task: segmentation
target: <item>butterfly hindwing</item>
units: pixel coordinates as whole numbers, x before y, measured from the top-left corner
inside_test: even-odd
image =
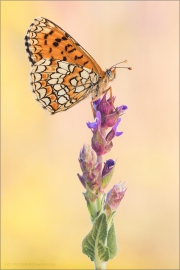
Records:
[[[71,64],[65,61],[56,60],[48,59],[42,59],[33,65],[31,72],[31,79],[32,87],[37,99],[42,105],[45,108],[52,113],[63,111],[68,109],[86,97],[89,93],[93,87],[96,87],[99,79],[99,77],[96,73],[89,69],[84,67]]]

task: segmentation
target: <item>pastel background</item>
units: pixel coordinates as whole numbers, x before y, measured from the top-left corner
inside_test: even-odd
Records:
[[[2,45],[1,49],[2,89],[2,207],[1,215],[2,221],[1,250],[2,269],[93,269],[93,264],[81,251],[81,241],[91,229],[91,224],[83,195],[84,190],[76,175],[80,170],[77,158],[83,143],[90,143],[91,133],[86,126],[86,122],[93,120],[90,105],[90,97],[68,111],[51,116],[35,101],[29,87],[29,74],[30,66],[24,44],[24,37],[29,26],[36,17],[41,16],[50,19],[68,32],[93,56],[104,70],[119,61],[128,59],[128,65],[133,67],[132,71],[121,69],[117,70],[117,78],[111,85],[116,96],[116,105],[126,104],[129,108],[123,117],[119,130],[125,133],[119,138],[114,140],[114,148],[105,158],[119,159],[114,176],[107,190],[120,181],[125,181],[128,189],[115,217],[115,225],[119,248],[118,255],[107,264],[107,269],[179,269],[179,239],[178,158],[179,121],[178,117],[179,33],[179,1],[65,1],[3,1],[1,5],[1,15]]]

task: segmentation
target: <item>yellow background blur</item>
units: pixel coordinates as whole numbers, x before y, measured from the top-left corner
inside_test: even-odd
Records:
[[[84,190],[76,175],[80,171],[78,156],[83,143],[90,143],[91,133],[86,126],[86,122],[93,120],[90,105],[90,97],[68,111],[51,116],[35,101],[29,85],[29,74],[30,66],[24,44],[24,37],[29,26],[36,17],[42,16],[51,20],[63,28],[79,42],[97,61],[104,70],[119,61],[127,59],[134,70],[118,69],[116,80],[111,84],[116,98],[116,105],[126,104],[129,108],[123,117],[118,131],[124,131],[124,135],[114,141],[114,149],[104,157],[118,159],[115,173],[107,191],[120,181],[125,181],[128,189],[115,217],[115,226],[118,239],[119,251],[117,256],[107,264],[107,269],[178,269],[178,206],[178,111],[179,37],[179,1],[106,1],[101,2],[91,1],[40,1],[3,1],[2,6],[2,51],[1,55],[2,79],[2,240],[2,269],[93,269],[93,264],[81,251],[81,241],[91,229],[91,224],[83,195]]]

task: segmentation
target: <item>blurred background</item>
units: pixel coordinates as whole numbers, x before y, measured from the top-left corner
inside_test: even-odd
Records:
[[[118,130],[125,133],[114,141],[114,149],[104,157],[118,159],[114,176],[106,191],[120,181],[125,181],[128,189],[115,217],[115,226],[119,248],[118,255],[107,263],[107,269],[179,269],[178,249],[179,237],[178,214],[179,208],[178,189],[178,153],[179,121],[178,116],[179,86],[178,82],[179,68],[179,1],[35,1],[3,1],[1,5],[2,41],[1,65],[2,69],[2,210],[2,269],[93,269],[93,263],[81,252],[81,242],[92,227],[83,194],[84,190],[78,179],[76,174],[81,172],[78,161],[79,152],[84,143],[90,143],[91,133],[86,126],[86,122],[93,120],[90,104],[90,97],[66,112],[50,115],[35,101],[29,85],[29,74],[30,66],[24,44],[24,37],[29,26],[36,17],[42,16],[51,20],[64,29],[78,41],[94,58],[104,70],[117,62],[128,59],[128,66],[132,66],[134,70],[118,69],[116,79],[111,85],[116,96],[116,105],[126,104],[129,108],[123,116]]]

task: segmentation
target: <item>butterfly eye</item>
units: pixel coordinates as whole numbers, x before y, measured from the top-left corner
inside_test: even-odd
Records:
[[[108,77],[109,81],[115,80],[114,79],[116,75],[116,69],[114,68],[115,69],[110,69],[106,70],[106,74]]]
[[[108,76],[111,80],[112,74],[111,70],[106,70],[107,77]]]

